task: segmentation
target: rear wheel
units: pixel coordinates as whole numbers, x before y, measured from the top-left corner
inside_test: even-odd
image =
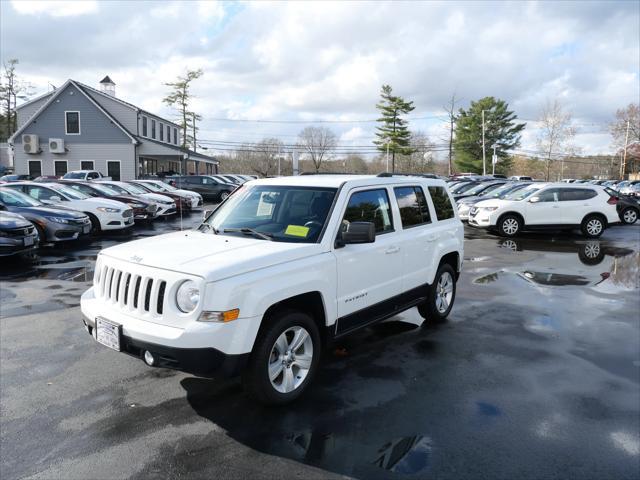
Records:
[[[601,236],[605,228],[605,223],[602,217],[598,215],[588,215],[583,221],[581,225],[581,230],[584,236],[590,238],[597,238]]]
[[[229,194],[229,192],[223,191],[220,195],[220,201],[224,201],[228,198]]]
[[[101,230],[101,226],[99,221],[97,217],[91,213],[87,212],[84,212],[89,218],[92,226],[91,231],[91,233],[95,234],[100,232]]]
[[[623,223],[628,224],[633,224],[637,221],[638,217],[638,209],[632,207],[628,207],[622,211],[621,216]]]
[[[444,321],[450,312],[455,300],[456,289],[455,274],[453,267],[449,264],[445,263],[440,266],[434,280],[433,284],[429,287],[426,301],[418,306],[418,310],[421,316],[430,323],[436,323]]]
[[[521,231],[522,227],[522,223],[519,217],[515,215],[509,214],[500,218],[497,225],[499,232],[502,236],[509,237],[514,237]]]
[[[266,404],[283,404],[291,402],[300,396],[311,382],[318,365],[321,348],[320,336],[317,325],[309,315],[298,311],[286,310],[275,314],[266,320],[268,323],[257,339],[247,368],[243,375],[243,383],[246,390],[259,401]]]

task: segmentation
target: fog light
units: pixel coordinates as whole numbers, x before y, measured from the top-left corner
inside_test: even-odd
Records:
[[[152,367],[155,361],[155,360],[152,354],[147,349],[144,354],[144,360],[146,364]]]

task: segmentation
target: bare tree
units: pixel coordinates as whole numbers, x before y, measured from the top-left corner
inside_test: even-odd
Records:
[[[325,127],[317,127],[311,126],[304,129],[299,133],[298,140],[298,145],[302,152],[308,154],[314,166],[316,173],[319,172],[323,162],[337,146],[337,137],[331,130]]]
[[[544,159],[546,163],[546,169],[545,180],[550,181],[550,170],[552,161],[558,159],[563,160],[566,155],[574,152],[572,141],[575,135],[575,128],[571,125],[572,121],[572,117],[570,113],[565,111],[559,100],[556,99],[552,101],[548,100],[543,107],[539,117],[540,129],[537,140],[537,145],[539,150],[544,153]],[[560,178],[564,173],[564,163],[562,161],[561,166]]]
[[[454,92],[451,97],[448,104],[444,108],[447,113],[449,126],[448,153],[448,175],[452,175],[453,155],[453,138],[455,129],[456,113],[456,93]]]
[[[635,141],[640,141],[640,105],[631,103],[625,108],[616,110],[615,119],[609,126],[609,130],[614,140],[614,146],[618,149],[623,148],[625,144],[625,140],[627,136],[627,125],[628,127],[628,138],[627,143],[631,143]]]
[[[282,160],[283,152],[283,142],[276,138],[265,138],[253,147],[250,158],[250,165],[253,172],[263,177],[267,177],[279,172],[278,171],[278,162]]]
[[[433,169],[433,165],[434,157],[433,153],[434,145],[426,134],[422,132],[411,132],[409,144],[412,152],[410,155],[400,155],[397,160],[397,171],[405,173],[425,173]]]
[[[0,138],[5,139],[9,138],[17,128],[17,117],[16,113],[17,107],[17,100],[27,100],[32,93],[33,88],[31,84],[23,81],[18,78],[16,71],[16,66],[20,62],[16,59],[9,59],[3,66],[3,71],[0,78],[0,103],[2,111],[3,125],[0,125]]]

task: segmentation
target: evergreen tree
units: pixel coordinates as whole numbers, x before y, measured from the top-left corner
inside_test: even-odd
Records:
[[[202,69],[187,71],[185,76],[179,76],[175,82],[164,83],[164,85],[171,88],[170,93],[162,100],[165,104],[174,108],[177,112],[179,116],[178,123],[183,131],[182,142],[182,147],[187,149],[190,145],[195,151],[195,134],[197,131],[196,120],[200,120],[200,116],[189,109],[192,98],[190,91],[191,83],[203,75]]]
[[[395,172],[395,154],[410,155],[415,151],[411,144],[411,133],[408,128],[408,122],[400,116],[415,110],[412,101],[406,101],[401,97],[393,95],[391,86],[387,85],[382,85],[381,100],[376,106],[381,112],[382,117],[376,120],[382,124],[377,129],[376,136],[379,138],[373,142],[377,146],[378,150],[384,153],[388,152],[392,154],[392,172]]]
[[[498,162],[496,166],[496,173],[505,173],[509,171],[512,160],[509,151],[520,146],[521,134],[526,124],[516,122],[517,117],[514,112],[509,111],[507,102],[491,97],[485,97],[475,102],[472,102],[468,110],[460,109],[456,120],[454,146],[456,165],[459,171],[479,173],[483,172],[482,121],[482,113],[484,109],[485,125],[485,140],[487,172],[491,172],[491,162],[494,144],[498,157]]]

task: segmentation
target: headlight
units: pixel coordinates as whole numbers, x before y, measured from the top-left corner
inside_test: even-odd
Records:
[[[102,207],[97,207],[96,209],[99,211],[107,213],[116,213],[120,212],[120,210],[116,208]]]
[[[489,211],[494,211],[498,209],[499,208],[495,206],[493,207],[482,207],[481,206],[482,210]]]
[[[66,224],[70,223],[68,219],[63,218],[59,217],[48,217],[48,221],[49,220],[53,222],[64,224]]]
[[[180,311],[186,313],[190,313],[197,307],[200,296],[200,292],[198,287],[195,282],[188,280],[181,284],[176,293],[176,303]]]

